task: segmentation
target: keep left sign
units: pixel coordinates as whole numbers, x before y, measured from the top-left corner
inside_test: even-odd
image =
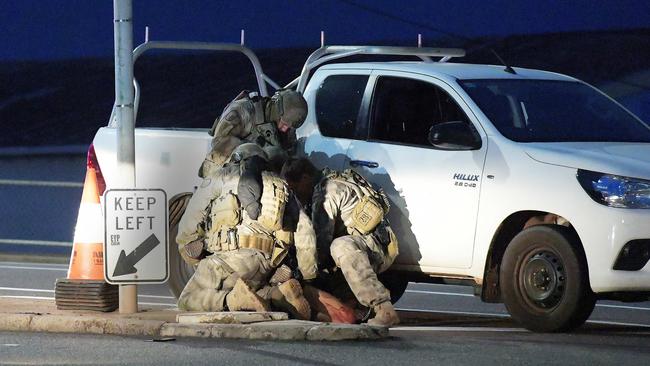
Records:
[[[105,192],[104,196],[105,226],[104,251],[104,272],[107,282],[114,284],[160,283],[166,282],[169,276],[168,229],[168,218],[166,193],[161,189],[112,189]]]

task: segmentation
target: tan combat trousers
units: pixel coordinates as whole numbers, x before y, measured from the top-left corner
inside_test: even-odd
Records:
[[[179,310],[190,311],[223,311],[226,307],[226,297],[233,287],[238,278],[243,279],[253,291],[261,289],[267,284],[269,275],[272,269],[270,262],[261,252],[254,249],[240,249],[231,251],[216,253],[201,260],[194,274],[183,290],[178,301]],[[265,298],[269,295],[261,294]]]
[[[387,301],[390,301],[390,293],[377,278],[377,274],[386,270],[393,263],[385,255],[382,249],[372,238],[355,235],[350,235],[337,238],[333,241],[330,250],[331,255],[335,263],[341,270],[350,288],[361,305],[368,307],[373,307]]]

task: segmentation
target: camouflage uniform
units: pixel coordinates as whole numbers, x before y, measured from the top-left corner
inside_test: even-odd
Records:
[[[205,165],[220,166],[229,155],[228,147],[232,144],[232,136],[244,142],[251,142],[256,143],[265,149],[272,162],[280,167],[289,154],[293,153],[296,143],[295,129],[291,129],[286,133],[280,133],[277,128],[277,122],[281,115],[275,106],[274,98],[255,96],[251,97],[241,94],[235,100],[228,104],[221,115],[214,123],[209,133],[213,137],[211,150],[207,155],[204,164],[199,172],[200,177],[209,175],[203,171],[208,169]],[[304,121],[304,116],[297,116],[291,114],[291,118],[297,119],[296,128]],[[306,103],[304,107],[306,112]]]
[[[230,236],[212,233],[208,223],[216,219],[212,212],[215,202],[230,193],[236,194],[240,176],[240,164],[228,163],[204,179],[201,185],[193,195],[179,224],[179,232],[176,239],[182,255],[186,245],[197,240],[204,240],[209,251],[213,253],[200,261],[195,273],[184,289],[178,301],[179,309],[193,311],[220,311],[226,307],[226,297],[239,277],[253,290],[257,290],[261,297],[268,298],[270,291],[266,286],[270,273],[278,263],[272,262],[272,254],[282,237],[282,245],[289,241],[287,237],[293,235],[299,269],[305,279],[315,278],[317,273],[315,236],[310,219],[302,210],[294,197],[290,196],[285,210],[283,224],[292,227],[281,230],[292,230],[271,232],[258,222],[249,217],[245,210],[240,210],[241,221],[236,227],[237,244],[230,240]],[[264,249],[246,242],[246,238],[260,239],[263,243]],[[265,245],[272,241],[270,250]]]
[[[361,199],[361,194],[352,184],[335,179],[325,177],[315,188],[312,203],[313,207],[312,216],[314,228],[316,232],[320,260],[326,261],[329,254],[337,267],[341,269],[347,282],[359,303],[367,307],[375,307],[380,304],[390,301],[390,293],[377,278],[377,274],[386,271],[392,264],[396,256],[386,250],[387,241],[385,235],[381,240],[375,233],[362,235],[351,226],[351,218],[354,208]],[[388,229],[384,223],[380,223],[376,231]]]

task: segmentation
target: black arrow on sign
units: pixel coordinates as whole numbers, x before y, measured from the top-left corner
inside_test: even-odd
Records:
[[[128,255],[126,255],[124,250],[122,250],[118,259],[113,275],[113,277],[136,273],[137,269],[133,266],[138,262],[155,248],[160,242],[158,238],[153,234],[152,234],[139,245]]]

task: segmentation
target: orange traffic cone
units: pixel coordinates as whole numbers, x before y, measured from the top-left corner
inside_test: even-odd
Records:
[[[103,266],[103,241],[104,231],[96,171],[93,167],[88,166],[84,184],[83,192],[75,230],[72,252],[67,278],[57,279],[55,285],[55,301],[58,309],[73,310],[87,310],[114,311],[118,306],[118,287],[105,282]]]
[[[86,173],[85,181],[75,230],[72,253],[67,276],[68,279],[77,279],[104,280],[103,263],[103,237],[104,229],[95,169],[89,166]]]

